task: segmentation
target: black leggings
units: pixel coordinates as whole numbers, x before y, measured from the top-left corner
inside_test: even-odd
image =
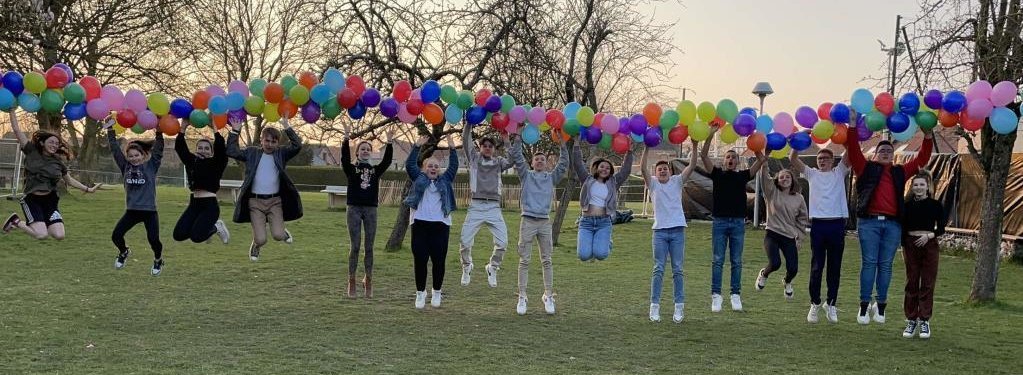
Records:
[[[765,249],[769,262],[768,266],[764,270],[764,276],[766,277],[781,267],[781,257],[784,256],[785,260],[786,274],[784,279],[785,283],[790,283],[798,273],[798,261],[797,244],[794,239],[788,238],[771,230],[767,230],[764,242]]]
[[[216,197],[197,198],[193,196],[189,199],[189,204],[177,222],[174,228],[173,237],[175,241],[181,241],[190,240],[195,243],[200,243],[205,241],[217,232],[215,222],[219,219],[220,211],[217,199]]]
[[[124,237],[127,232],[139,223],[144,223],[147,234],[148,241],[154,253],[154,259],[161,259],[163,247],[159,237],[159,221],[157,211],[126,210],[124,214],[117,223],[112,233],[111,238],[116,247],[122,252],[128,250]]]
[[[445,263],[450,231],[450,226],[442,222],[438,222],[415,220],[411,227],[411,247],[414,258],[414,270],[416,287],[416,291],[426,291],[427,262],[432,260],[433,272],[433,290],[441,290],[445,271]]]

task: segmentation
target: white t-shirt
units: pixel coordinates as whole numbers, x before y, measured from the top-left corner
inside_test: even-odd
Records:
[[[591,186],[589,191],[590,197],[589,204],[596,207],[605,207],[607,200],[609,192],[607,184],[603,182],[595,181]]]
[[[804,172],[809,183],[809,214],[811,219],[833,219],[849,217],[845,182],[850,168],[840,161],[830,172],[822,172],[815,168],[805,167]]]
[[[415,220],[438,222],[442,222],[450,227],[451,221],[450,215],[445,216],[443,212],[442,201],[442,197],[437,187],[435,182],[431,182],[424,193],[417,208],[413,209],[411,217]]]
[[[682,192],[684,184],[684,180],[681,175],[672,175],[666,183],[662,183],[655,177],[651,177],[649,185],[650,194],[654,204],[654,221],[652,229],[664,229],[687,226],[682,201]]]
[[[275,165],[274,159],[272,154],[263,153],[258,164],[252,187],[252,193],[263,195],[277,194],[279,191],[279,173]]]

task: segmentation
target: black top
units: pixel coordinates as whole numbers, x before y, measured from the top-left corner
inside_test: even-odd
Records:
[[[210,158],[202,158],[190,152],[183,133],[179,133],[176,138],[175,145],[175,150],[186,169],[189,189],[192,191],[201,190],[216,193],[220,187],[220,181],[227,165],[228,159],[225,140],[219,133],[215,133],[213,145],[213,156]]]
[[[902,222],[903,230],[906,233],[913,231],[929,231],[934,232],[935,236],[942,236],[945,232],[945,217],[942,205],[936,200],[932,198],[928,198],[921,200],[910,198],[905,201],[905,209]]]
[[[378,206],[379,184],[379,179],[391,164],[393,151],[392,145],[388,143],[385,148],[384,155],[380,163],[376,167],[361,160],[357,164],[353,164],[349,143],[346,139],[342,145],[341,155],[342,159],[342,167],[347,178],[348,184],[347,196],[346,200],[348,205],[365,206],[369,206],[374,207]]]
[[[724,170],[719,167],[714,167],[710,176],[713,182],[713,207],[712,214],[714,217],[727,218],[745,218],[747,199],[746,188],[747,184],[752,178],[751,174],[749,170],[728,171]]]

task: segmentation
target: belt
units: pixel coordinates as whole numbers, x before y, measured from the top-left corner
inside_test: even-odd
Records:
[[[868,215],[864,216],[861,216],[861,218],[864,218],[877,220],[881,221],[890,220],[896,220],[898,219],[894,216],[886,215]]]
[[[258,199],[269,199],[277,197],[281,196],[280,195],[279,193],[275,193],[273,194],[253,194],[254,197]]]

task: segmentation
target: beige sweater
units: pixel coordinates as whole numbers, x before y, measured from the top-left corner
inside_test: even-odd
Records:
[[[767,215],[767,221],[766,228],[791,239],[800,240],[809,224],[808,210],[802,194],[793,194],[778,191],[774,181],[768,174],[764,165],[761,178],[762,189],[765,196]],[[799,181],[793,181],[794,186]]]

